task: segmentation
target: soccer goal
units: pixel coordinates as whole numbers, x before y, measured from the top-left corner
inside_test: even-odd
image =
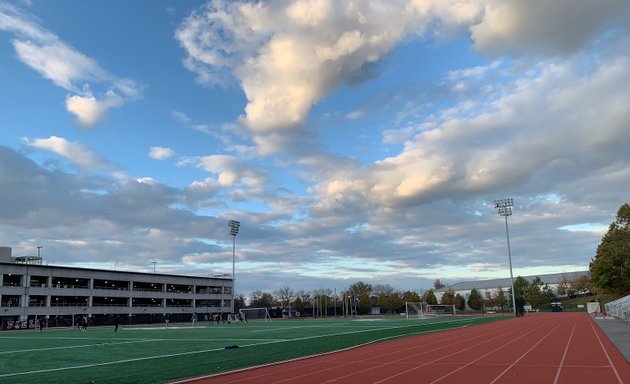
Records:
[[[269,314],[268,308],[244,308],[239,310],[239,313],[244,316],[248,320],[256,320],[271,321],[271,318]]]
[[[406,312],[406,319],[415,318],[422,318],[444,316],[451,316],[455,315],[455,305],[430,305],[426,303],[418,302],[405,302]]]

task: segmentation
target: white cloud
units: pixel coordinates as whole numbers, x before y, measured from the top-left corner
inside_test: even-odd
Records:
[[[56,85],[74,93],[66,98],[66,110],[77,117],[77,121],[84,126],[93,126],[101,120],[109,108],[121,106],[127,100],[136,100],[141,98],[144,87],[131,79],[125,78],[117,78],[105,70],[93,59],[78,51],[41,26],[38,20],[16,7],[2,2],[0,6],[0,30],[6,30],[14,34],[13,46],[20,61],[27,65],[44,77],[50,80]],[[90,84],[109,83],[109,89],[105,90],[99,101],[90,90]]]
[[[81,144],[76,142],[71,142],[62,137],[52,136],[44,140],[43,138],[30,139],[26,138],[22,140],[26,145],[51,152],[68,160],[82,168],[94,170],[109,166],[108,162],[88,148]]]
[[[454,0],[396,0],[361,2],[349,2],[330,0],[280,0],[254,3],[214,0],[193,12],[179,26],[176,37],[186,52],[186,67],[197,74],[199,80],[206,83],[218,83],[228,75],[236,76],[248,100],[241,122],[252,131],[261,154],[270,154],[287,148],[277,146],[278,140],[266,136],[276,133],[283,134],[304,123],[311,108],[325,95],[342,85],[356,82],[371,65],[385,58],[394,47],[406,40],[431,33],[437,36],[448,37],[459,31],[469,30],[478,50],[492,54],[555,54],[559,52],[571,52],[592,42],[605,28],[628,25],[630,4],[622,0],[610,0],[600,4],[589,0],[527,3],[515,1],[481,0],[464,1]],[[463,83],[453,84],[454,89],[462,89]]]
[[[76,95],[68,96],[66,99],[66,107],[67,111],[75,115],[79,124],[86,127],[91,127],[103,119],[107,110],[114,107],[121,107],[124,103],[124,99],[118,95],[111,91],[109,91],[103,100],[98,100],[91,95],[84,96]]]
[[[164,160],[169,158],[173,156],[175,153],[173,149],[164,147],[151,147],[149,153],[149,157],[156,160]]]
[[[553,55],[575,52],[592,42],[607,30],[617,27],[627,28],[630,24],[630,3],[624,0],[609,0],[597,2],[586,0],[564,0],[532,2],[491,0],[477,2],[485,8],[482,22],[471,25],[470,30],[477,50],[496,55],[510,54],[515,55],[536,55],[540,54]]]
[[[408,7],[401,1],[350,3],[330,1],[277,1],[253,4],[237,2],[211,1],[209,5],[194,12],[179,27],[176,36],[188,54],[187,63],[202,79],[211,79],[230,71],[241,82],[248,100],[243,121],[257,135],[286,130],[303,123],[309,110],[323,95],[345,83],[360,76],[366,65],[379,61],[399,42],[413,32],[422,31],[423,25],[417,21],[430,18],[420,8]]]
[[[109,76],[95,61],[78,52],[59,41],[54,40],[37,44],[31,41],[26,41],[14,40],[13,44],[20,60],[59,86],[71,91],[79,91],[74,83],[84,81],[95,81],[106,80]]]
[[[216,181],[221,185],[227,187],[233,187],[239,185],[247,186],[249,188],[263,188],[268,182],[268,174],[260,168],[249,165],[243,160],[233,156],[223,155],[211,155],[209,156],[185,158],[177,165],[195,164],[198,167],[206,171],[216,175]]]

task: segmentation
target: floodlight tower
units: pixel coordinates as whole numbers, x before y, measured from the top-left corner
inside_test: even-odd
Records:
[[[495,207],[498,211],[498,215],[505,217],[505,223],[507,240],[509,263],[512,294],[513,313],[516,317],[516,310],[515,297],[516,293],[514,287],[514,281],[512,267],[511,252],[509,236],[508,223],[507,217],[512,215],[513,198],[510,198],[495,200]]]
[[[232,293],[232,307],[235,308],[235,239],[239,231],[240,226],[240,222],[235,220],[229,220],[230,234],[233,238],[233,259],[232,278],[233,282]]]

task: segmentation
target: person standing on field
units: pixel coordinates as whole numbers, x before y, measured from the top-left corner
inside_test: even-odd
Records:
[[[192,327],[195,327],[197,323],[197,314],[194,312],[191,319],[192,325]]]

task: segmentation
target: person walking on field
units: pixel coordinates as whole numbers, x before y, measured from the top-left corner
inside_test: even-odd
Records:
[[[114,331],[117,332],[118,329],[121,321],[120,316],[117,315],[114,319],[114,323],[115,327]]]

